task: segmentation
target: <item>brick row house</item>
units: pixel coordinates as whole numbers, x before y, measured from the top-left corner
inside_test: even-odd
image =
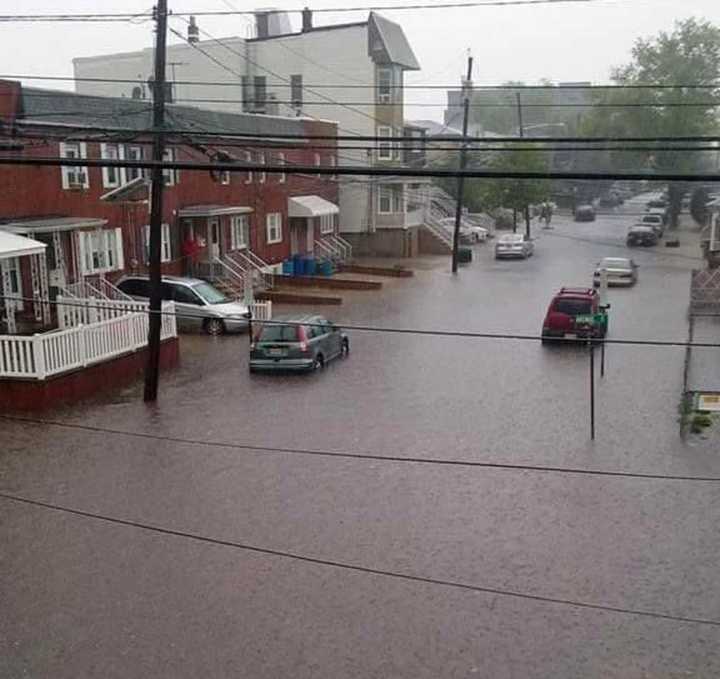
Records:
[[[337,162],[334,144],[324,141],[313,147],[307,135],[336,136],[337,125],[314,119],[222,112],[170,105],[167,112],[168,141],[167,160],[287,165],[287,174],[246,171],[166,170],[161,253],[164,274],[193,274],[214,279],[231,270],[278,271],[283,261],[294,255],[331,251],[325,245],[339,230],[337,177],[291,173],[293,165],[332,166]],[[1,165],[0,170],[0,231],[45,244],[45,259],[38,265],[18,256],[0,259],[3,295],[41,299],[42,286],[37,282],[46,274],[50,297],[86,279],[100,277],[113,283],[125,273],[146,271],[148,254],[149,184],[146,171],[128,167],[69,167]],[[0,81],[0,156],[143,160],[151,156],[152,137],[142,131],[152,128],[151,107],[147,101],[26,88],[14,81]],[[41,305],[21,301],[3,304],[3,318],[12,310],[36,327],[51,321]],[[294,138],[276,142],[262,135],[287,135]],[[254,135],[245,139],[231,135]]]

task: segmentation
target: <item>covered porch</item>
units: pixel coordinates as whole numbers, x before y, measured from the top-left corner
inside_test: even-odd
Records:
[[[44,243],[9,231],[0,230],[0,278],[2,282],[2,299],[0,299],[0,332],[13,335],[22,330],[26,331],[51,326],[48,277],[45,252],[48,246]]]
[[[317,195],[303,195],[289,198],[288,205],[290,252],[291,257],[302,256],[313,256],[319,259],[329,259],[335,262],[345,262],[352,256],[352,246],[339,236],[339,206]]]

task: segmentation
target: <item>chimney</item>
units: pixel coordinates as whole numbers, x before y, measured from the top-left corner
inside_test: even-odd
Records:
[[[265,38],[269,37],[269,14],[265,12],[255,12],[256,26],[256,30],[257,38]]]
[[[302,11],[302,31],[303,33],[312,31],[313,27],[312,12],[307,6]]]
[[[187,30],[187,39],[189,43],[193,44],[199,42],[199,29],[196,23],[196,20],[194,16],[191,16]]]

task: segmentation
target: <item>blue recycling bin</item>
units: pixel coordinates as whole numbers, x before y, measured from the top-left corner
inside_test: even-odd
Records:
[[[304,259],[304,268],[303,273],[307,276],[313,276],[316,274],[317,266],[316,261],[314,257],[308,257]]]
[[[292,259],[288,259],[282,262],[282,274],[289,276],[293,276],[295,272],[295,263]]]
[[[332,263],[329,259],[325,259],[318,262],[318,273],[323,276],[331,276],[333,272],[333,268]]]
[[[293,266],[294,268],[293,275],[298,276],[304,275],[305,270],[304,263],[305,265],[304,258],[300,255],[295,255],[293,258]]]

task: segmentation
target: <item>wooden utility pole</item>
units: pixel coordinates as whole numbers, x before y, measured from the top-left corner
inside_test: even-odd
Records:
[[[467,140],[470,98],[472,91],[472,79],[473,57],[468,54],[467,72],[467,76],[463,84],[464,98],[463,106],[464,110],[463,116],[462,143],[460,157],[460,171],[465,171],[467,163],[467,154],[468,144]],[[457,202],[453,238],[452,263],[452,273],[457,273],[458,269],[458,257],[460,226],[462,214],[462,208],[464,192],[464,177],[459,175],[457,185]]]
[[[521,96],[520,92],[516,92],[519,137],[524,138],[524,128]],[[531,236],[530,229],[530,223],[529,206],[525,204],[524,210],[524,214],[526,226],[526,238],[529,240]]]
[[[162,295],[161,282],[161,264],[160,259],[163,204],[164,175],[161,167],[153,167],[151,174],[151,195],[149,249],[149,286],[150,290],[149,307],[148,354],[145,375],[144,398],[145,402],[155,402],[157,398],[159,375]],[[159,0],[155,9],[156,32],[153,115],[153,161],[163,162],[165,149],[166,50],[167,30],[167,0]]]

